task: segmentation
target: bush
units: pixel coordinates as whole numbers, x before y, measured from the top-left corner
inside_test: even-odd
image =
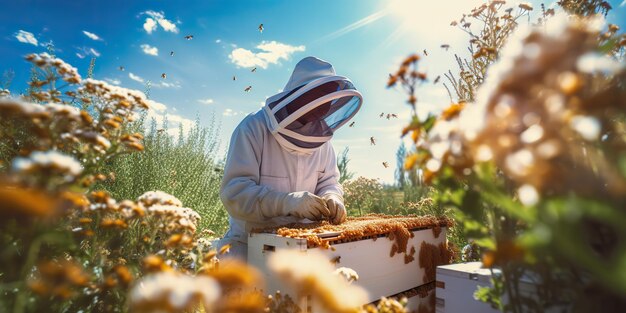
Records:
[[[166,120],[162,128],[157,128],[155,120],[151,121],[149,129],[145,130],[142,119],[131,126],[146,135],[143,142],[145,149],[140,153],[122,156],[107,164],[106,171],[115,173],[115,178],[107,180],[96,186],[108,191],[116,198],[136,198],[146,190],[159,190],[176,195],[184,203],[195,209],[202,217],[199,227],[203,229],[210,229],[219,233],[225,232],[228,226],[228,216],[219,197],[219,190],[223,172],[223,166],[217,161],[218,145],[216,128],[214,120],[210,127],[202,127],[199,120],[185,133],[181,126],[177,140],[168,135]]]

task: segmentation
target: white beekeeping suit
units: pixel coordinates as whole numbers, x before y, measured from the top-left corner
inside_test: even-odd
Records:
[[[343,190],[338,182],[339,174],[334,150],[330,142],[333,132],[351,119],[360,108],[362,101],[361,95],[347,78],[335,75],[333,65],[314,57],[306,57],[297,64],[283,92],[268,98],[264,107],[255,113],[246,116],[233,132],[226,161],[220,196],[230,216],[230,229],[218,245],[231,244],[230,255],[247,259],[247,236],[251,229],[312,220],[328,219],[335,223],[340,223],[345,220],[346,213],[343,203]]]

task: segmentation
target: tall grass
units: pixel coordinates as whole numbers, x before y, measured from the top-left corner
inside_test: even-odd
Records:
[[[114,173],[114,179],[110,179],[97,186],[110,192],[114,198],[135,198],[149,190],[160,190],[177,196],[186,206],[194,208],[201,216],[200,229],[209,229],[218,233],[224,232],[228,224],[228,216],[219,197],[219,188],[223,173],[223,163],[218,156],[219,144],[217,128],[215,119],[210,120],[209,126],[201,126],[198,118],[195,123],[190,129],[184,130],[181,125],[177,137],[168,135],[167,119],[164,121],[162,127],[158,129],[156,120],[151,120],[149,127],[145,128],[145,117],[130,126],[136,131],[144,134],[144,141],[145,151],[124,156],[109,164],[107,170]]]

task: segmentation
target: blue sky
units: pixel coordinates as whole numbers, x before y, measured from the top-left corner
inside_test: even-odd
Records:
[[[448,0],[430,1],[410,0],[222,1],[119,1],[69,1],[3,0],[0,16],[0,73],[11,68],[16,75],[10,91],[17,93],[25,89],[30,67],[23,59],[25,54],[45,51],[48,43],[53,42],[57,56],[78,68],[85,77],[91,57],[97,57],[94,77],[133,89],[145,90],[147,81],[151,82],[151,99],[167,105],[150,115],[160,120],[167,114],[173,131],[182,123],[186,125],[198,116],[207,126],[214,117],[220,125],[219,137],[222,151],[226,148],[232,131],[245,115],[259,109],[265,98],[278,92],[286,83],[295,64],[304,57],[313,55],[331,62],[339,75],[348,76],[364,95],[364,105],[355,118],[355,126],[341,128],[333,137],[333,145],[338,153],[346,146],[350,147],[350,170],[360,175],[393,183],[396,164],[395,153],[401,141],[399,134],[411,114],[402,92],[385,88],[388,73],[395,71],[403,58],[416,51],[423,56],[421,64],[431,80],[448,69],[454,69],[454,52],[464,56],[467,37],[448,23],[482,2],[478,0]],[[440,110],[451,102],[440,83],[424,85],[418,92],[418,110],[420,114]],[[608,17],[609,21],[626,28],[626,0],[610,1],[614,9]],[[381,112],[399,114],[399,119],[378,118]],[[452,45],[449,51],[442,50],[439,46],[445,43]],[[370,136],[376,137],[376,146],[369,145]],[[265,25],[262,34],[257,28],[261,22]],[[185,35],[194,35],[193,40],[185,40]],[[388,162],[391,166],[385,169],[381,162]],[[251,92],[243,92],[247,86],[252,86]],[[540,1],[531,1],[537,9]],[[422,55],[425,48],[429,56]]]

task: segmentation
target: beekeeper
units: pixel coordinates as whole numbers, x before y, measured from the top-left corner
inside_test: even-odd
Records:
[[[301,222],[325,220],[338,224],[346,219],[342,187],[338,182],[339,174],[334,151],[330,141],[334,132],[352,118],[361,107],[362,97],[349,79],[336,75],[333,66],[329,63],[314,57],[306,57],[297,64],[283,91],[267,99],[262,109],[245,117],[233,132],[226,161],[220,195],[222,201],[230,216],[228,233],[218,243],[218,247],[230,243],[229,255],[247,260],[247,236],[251,229]]]

